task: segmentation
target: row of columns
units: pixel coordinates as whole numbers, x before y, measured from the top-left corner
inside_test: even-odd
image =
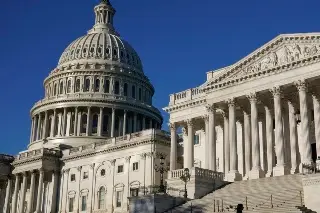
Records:
[[[79,111],[77,106],[72,112],[74,112],[74,116],[70,115],[68,108],[63,108],[63,113],[59,114],[57,113],[58,109],[54,109],[49,118],[49,112],[40,113],[36,115],[32,118],[32,126],[30,135],[30,142],[31,142],[47,138],[48,137],[55,137],[56,135],[63,136],[69,136],[72,131],[75,136],[79,136],[81,133],[82,124],[86,123],[86,132],[81,134],[88,136],[92,135],[92,128],[93,122],[92,107],[87,107],[87,112]],[[116,111],[119,109],[111,108],[111,116],[110,137],[120,136],[121,132],[123,136],[124,134],[136,132],[148,128],[160,128],[160,124],[155,120],[151,118],[141,115],[140,123],[142,123],[138,129],[138,113],[125,110],[123,110],[123,115],[119,116],[116,115]],[[104,108],[100,107],[99,109],[97,131],[97,136],[104,136],[104,131],[103,126],[105,115]],[[119,135],[115,135],[116,123],[116,119],[119,119],[118,134]],[[87,116],[86,122],[81,119],[84,112]],[[130,113],[132,116],[127,115]],[[149,121],[147,124],[147,118]]]
[[[278,176],[290,173],[289,169],[290,165],[286,165],[287,161],[285,155],[291,155],[291,163],[292,173],[294,173],[299,165],[297,159],[298,152],[297,123],[294,106],[291,101],[287,102],[289,111],[288,122],[288,126],[284,126],[284,115],[282,103],[282,94],[281,87],[273,87],[270,91],[273,96],[273,108],[274,112],[275,126],[273,127],[272,107],[268,106],[264,106],[265,114],[265,127],[267,157],[267,165],[268,175]],[[245,145],[244,162],[246,173],[251,179],[260,178],[265,176],[262,166],[260,152],[259,135],[258,102],[257,93],[252,93],[246,96],[250,103],[250,113],[244,110],[243,113],[243,130]],[[226,101],[228,108],[228,116],[224,115],[224,157],[225,173],[228,173],[229,179],[235,180],[240,178],[238,166],[236,127],[236,99],[232,98]],[[298,90],[301,120],[301,136],[300,145],[301,163],[307,164],[312,162],[312,156],[309,131],[310,123],[308,115],[307,92],[306,81],[299,81],[295,83]],[[215,114],[216,113],[215,104],[206,107],[208,114],[204,116],[206,135],[206,150],[204,168],[216,171],[216,167]],[[184,141],[184,167],[190,168],[193,167],[194,156],[193,146],[194,142],[193,136],[194,132],[192,119],[186,121],[188,133],[188,141]],[[318,157],[320,154],[320,108],[319,99],[313,94],[314,118],[315,124],[317,149]],[[176,162],[177,157],[176,150],[177,143],[176,136],[176,128],[175,124],[170,124],[171,130],[171,170],[177,169]],[[287,127],[290,132],[289,137],[290,141],[289,146],[289,153],[285,153],[286,144],[284,132]],[[274,142],[275,144],[275,151],[277,163],[274,168]]]
[[[11,213],[25,213],[25,207],[27,213],[38,213],[42,212],[43,190],[44,178],[45,170],[41,169],[37,171],[24,172],[20,174],[15,174],[15,181],[11,176],[8,180],[6,191],[6,194],[3,211],[5,213],[13,212]],[[51,212],[56,212],[56,202],[58,182],[59,174],[57,171],[52,171],[52,193]],[[29,193],[30,193],[27,203],[27,206],[25,206],[27,187],[28,177],[31,176],[31,181]],[[35,193],[37,189],[36,205],[34,206]],[[20,191],[20,198],[18,201],[19,189]],[[10,200],[12,199],[11,203],[12,203],[10,211]],[[14,188],[12,193],[12,186],[14,183]],[[38,188],[36,188],[36,183],[38,183]],[[36,180],[37,173],[39,178]]]

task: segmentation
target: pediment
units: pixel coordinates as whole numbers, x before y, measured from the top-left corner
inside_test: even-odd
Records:
[[[292,64],[302,63],[316,56],[320,55],[320,33],[308,33],[304,34],[299,34],[281,35],[272,40],[246,57],[242,59],[236,63],[228,67],[222,72],[217,75],[208,82],[207,81],[207,86],[211,86],[217,84],[223,84],[231,81],[233,82],[242,79],[246,78],[246,76],[254,76],[258,74],[269,70],[276,69],[281,69],[286,66]]]

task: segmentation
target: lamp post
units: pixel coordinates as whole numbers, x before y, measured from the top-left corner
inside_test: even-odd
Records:
[[[164,184],[164,177],[163,175],[164,173],[169,171],[169,168],[164,166],[164,158],[162,155],[160,158],[160,166],[155,165],[155,171],[160,173],[160,184],[158,192],[161,193],[166,193],[166,188]]]
[[[189,170],[190,169],[186,168],[185,167],[183,175],[179,178],[185,183],[185,187],[184,198],[186,199],[188,197],[187,192],[187,182],[191,181],[190,180],[190,175]]]

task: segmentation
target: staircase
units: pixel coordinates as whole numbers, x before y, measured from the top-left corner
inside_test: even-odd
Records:
[[[304,201],[302,183],[302,175],[287,175],[283,176],[258,179],[254,180],[240,181],[227,185],[221,189],[215,191],[199,199],[192,200],[168,212],[176,213],[181,212],[189,212],[198,213],[203,212],[207,213],[216,212],[235,212],[235,207],[239,204],[243,204],[244,208],[244,213],[278,213],[299,213],[303,212],[307,213],[311,213],[312,211],[304,207]]]

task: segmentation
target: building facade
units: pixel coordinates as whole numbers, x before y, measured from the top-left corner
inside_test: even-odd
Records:
[[[1,189],[0,203],[4,213],[32,213],[77,212],[128,212],[128,197],[148,193],[153,190],[154,185],[159,185],[160,175],[154,170],[154,166],[159,165],[160,158],[165,161],[166,167],[170,149],[170,136],[165,132],[160,130],[163,120],[159,110],[152,105],[152,98],[155,91],[147,76],[144,74],[141,60],[136,52],[129,43],[122,39],[113,26],[113,21],[115,10],[108,0],[101,0],[99,4],[94,7],[95,17],[95,23],[92,29],[85,35],[72,42],[63,52],[57,66],[44,81],[45,97],[36,103],[31,110],[32,124],[28,149],[19,153],[11,162],[5,161],[12,169],[4,171],[2,166],[1,171],[6,173],[0,183]]]

